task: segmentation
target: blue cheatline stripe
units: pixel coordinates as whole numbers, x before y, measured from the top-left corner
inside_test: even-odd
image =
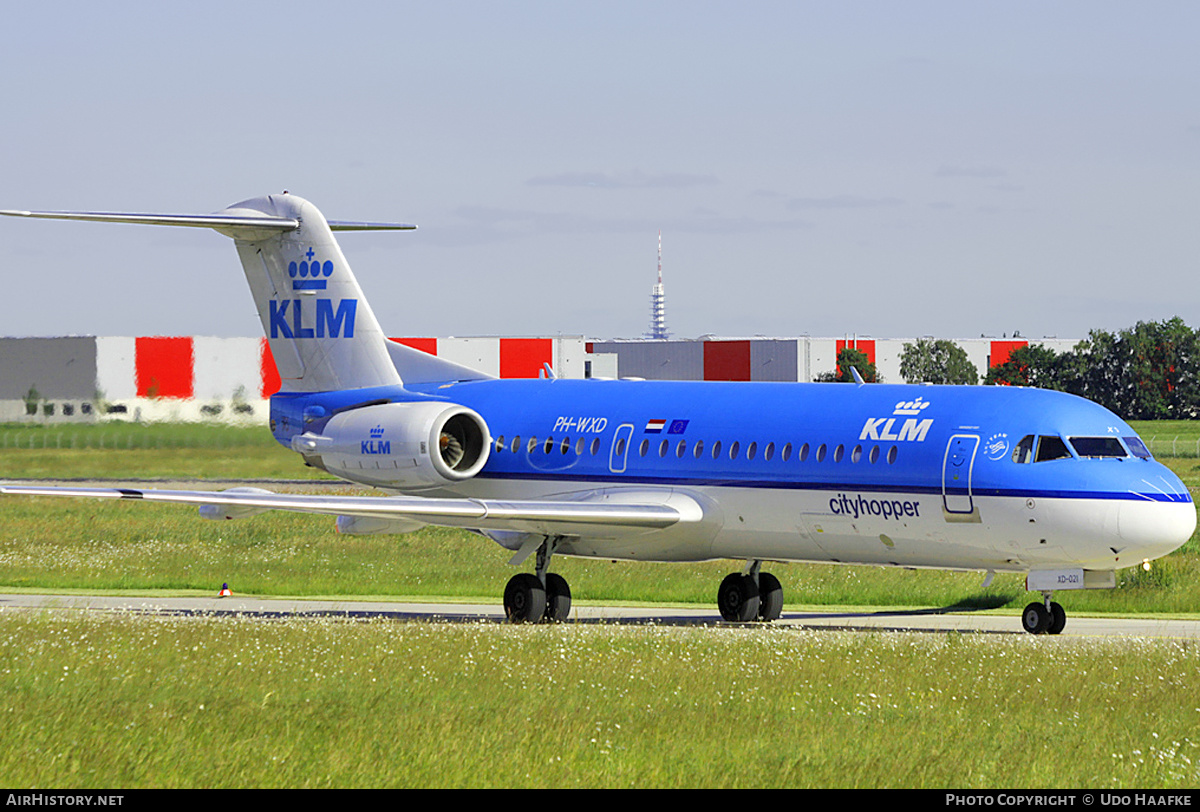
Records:
[[[673,486],[702,488],[719,487],[774,490],[823,491],[854,491],[863,493],[900,494],[926,494],[940,497],[944,492],[941,487],[858,482],[745,480],[715,477],[701,478],[631,476],[623,475],[587,475],[583,474],[557,475],[553,472],[495,472],[483,471],[475,479],[558,482],[565,485],[574,482],[591,485],[604,484],[613,486],[638,485]],[[1039,498],[1145,501],[1173,503],[1189,503],[1193,501],[1189,493],[1178,493],[1086,490],[977,488],[971,491],[972,497]],[[968,490],[951,488],[945,491],[950,496],[966,496]]]

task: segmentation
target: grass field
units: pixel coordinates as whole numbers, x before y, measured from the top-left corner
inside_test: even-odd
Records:
[[[11,787],[889,787],[1189,788],[1196,786],[1200,720],[1195,691],[1200,651],[1176,643],[980,635],[875,634],[755,628],[670,628],[575,625],[545,627],[469,624],[28,615],[0,614],[0,714],[6,731],[0,773]]]
[[[1193,788],[1200,779],[1200,648],[1186,642],[1047,638],[1024,635],[882,634],[767,628],[669,628],[566,624],[550,627],[314,619],[156,618],[0,611],[0,717],[6,731],[0,773],[8,786],[71,787],[896,787]],[[237,522],[205,522],[185,507],[124,502],[11,498],[0,501],[0,589],[213,592],[225,581],[239,592],[261,595],[458,598],[499,603],[510,553],[471,533],[431,528],[405,536],[338,537],[329,518],[277,513]],[[198,436],[189,430],[154,447],[127,440],[100,447],[0,447],[0,477],[260,478],[317,476],[260,433]],[[802,606],[992,606],[1015,616],[1028,597],[1019,576],[1000,576],[984,591],[978,574],[831,566],[771,565],[785,585],[789,610]],[[734,564],[659,565],[556,559],[580,602],[659,601],[713,605],[717,583]],[[1195,538],[1149,571],[1122,570],[1120,589],[1064,595],[1069,612],[1200,612],[1200,549]],[[1163,459],[1194,488],[1200,483],[1200,459]]]

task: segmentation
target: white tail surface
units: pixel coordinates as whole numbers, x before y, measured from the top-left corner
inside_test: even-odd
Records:
[[[385,336],[361,290],[325,218],[315,206],[301,198],[285,194],[253,199],[232,206],[221,214],[246,217],[256,214],[298,221],[296,228],[266,235],[241,228],[221,230],[233,238],[282,382],[282,391],[303,392],[337,390],[401,384],[401,378],[391,360]]]

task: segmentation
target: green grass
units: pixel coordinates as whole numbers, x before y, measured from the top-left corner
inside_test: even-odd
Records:
[[[1200,457],[1200,420],[1164,420],[1160,421],[1131,421],[1130,424],[1150,448],[1153,454],[1158,457]]]
[[[1200,650],[1185,644],[972,635],[903,635],[764,629],[716,629],[601,626],[511,627],[499,623],[441,624],[290,619],[268,623],[237,618],[156,618],[0,613],[0,714],[6,732],[0,770],[9,785],[59,788],[208,787],[896,787],[1188,788],[1197,785],[1200,714],[1195,697]]]
[[[78,478],[177,478],[240,479],[271,478],[333,480],[326,473],[304,466],[297,455],[276,442],[265,426],[252,428],[197,424],[160,424],[107,423],[75,426],[46,426],[0,425],[0,479]]]

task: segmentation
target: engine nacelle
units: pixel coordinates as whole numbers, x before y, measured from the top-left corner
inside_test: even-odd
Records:
[[[476,475],[486,464],[491,448],[489,431],[482,417],[472,410],[456,404],[432,401],[380,404],[353,409],[334,415],[327,423],[321,436],[308,433],[293,438],[292,448],[332,474],[354,481],[401,489],[427,488],[464,481]]]

